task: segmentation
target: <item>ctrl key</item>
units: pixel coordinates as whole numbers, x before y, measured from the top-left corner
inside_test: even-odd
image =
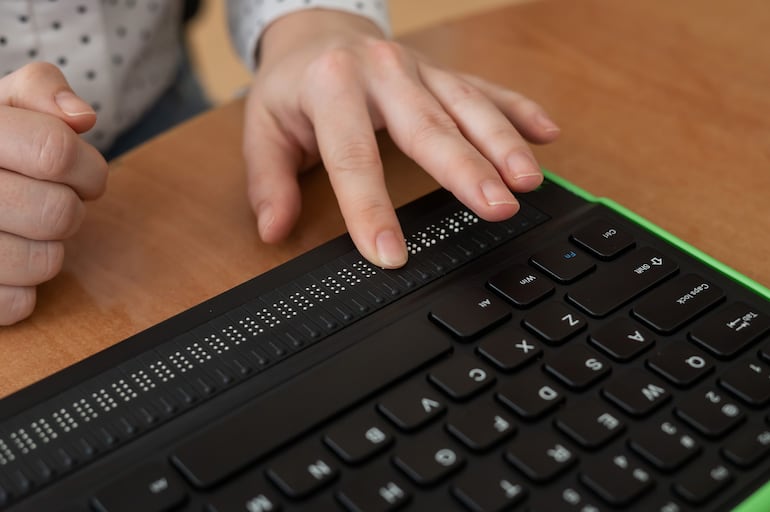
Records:
[[[245,475],[233,483],[220,490],[212,497],[208,501],[205,512],[277,512],[281,510],[281,506],[275,497],[267,488],[266,484],[260,475],[250,473]]]
[[[97,512],[134,512],[138,510],[145,512],[161,512],[170,510],[180,505],[187,500],[187,493],[181,480],[170,467],[160,463],[149,463],[134,469],[102,488],[92,499],[92,505]]]

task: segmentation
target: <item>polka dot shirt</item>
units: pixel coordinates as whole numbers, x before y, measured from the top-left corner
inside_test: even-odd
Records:
[[[32,61],[47,61],[59,67],[77,94],[87,100],[97,113],[97,124],[84,137],[98,148],[106,150],[118,135],[137,121],[174,80],[181,55],[181,21],[183,0],[0,0],[0,76],[4,76]],[[244,61],[252,69],[256,67],[255,52],[261,32],[269,23],[282,16],[301,9],[316,8],[330,8],[359,14],[375,21],[388,35],[390,31],[385,0],[227,0],[229,26],[233,44]]]

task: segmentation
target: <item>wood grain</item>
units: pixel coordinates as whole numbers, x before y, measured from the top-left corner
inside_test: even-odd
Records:
[[[564,131],[558,143],[536,149],[539,160],[546,167],[599,196],[610,197],[763,284],[770,285],[770,71],[770,48],[763,33],[770,22],[765,0],[744,0],[739,10],[725,2],[696,0],[631,2],[554,0],[511,6],[407,35],[404,40],[446,66],[477,74],[523,92],[546,106]],[[67,244],[67,262],[61,275],[40,288],[39,308],[30,320],[0,331],[3,368],[0,374],[0,395],[8,394],[233,286],[343,232],[344,226],[322,169],[303,176],[303,212],[300,224],[286,243],[267,247],[257,239],[256,225],[245,198],[244,166],[240,154],[242,103],[234,102],[200,117],[152,141],[113,164],[107,195],[92,204],[82,231]],[[405,158],[386,138],[380,138],[393,201],[400,205],[435,187],[435,183]]]

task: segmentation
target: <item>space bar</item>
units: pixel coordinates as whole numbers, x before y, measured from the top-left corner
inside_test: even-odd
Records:
[[[195,487],[206,488],[216,484],[302,434],[336,413],[356,403],[402,376],[450,350],[451,346],[449,339],[435,328],[422,314],[403,320],[384,329],[292,379],[285,384],[254,400],[234,413],[183,442],[172,451],[171,461]]]

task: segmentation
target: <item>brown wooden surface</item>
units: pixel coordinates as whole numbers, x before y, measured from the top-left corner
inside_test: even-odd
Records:
[[[564,131],[559,143],[535,149],[541,164],[595,194],[610,197],[763,284],[770,284],[770,49],[765,33],[770,21],[766,0],[742,0],[739,7],[729,2],[705,0],[618,2],[610,0],[553,0],[513,6],[419,32],[403,39],[445,65],[492,79],[531,96],[547,107]],[[287,243],[269,247],[258,242],[256,225],[245,199],[243,164],[240,155],[241,103],[234,103],[198,118],[149,143],[114,163],[108,193],[92,205],[82,231],[67,244],[67,260],[63,274],[40,288],[39,306],[32,319],[0,331],[0,396],[5,395],[200,302],[342,232],[344,227],[323,171],[309,173],[303,180],[305,195],[301,223]],[[383,153],[394,201],[399,205],[433,188],[435,183],[413,166],[389,143],[383,140]]]

